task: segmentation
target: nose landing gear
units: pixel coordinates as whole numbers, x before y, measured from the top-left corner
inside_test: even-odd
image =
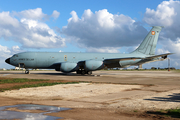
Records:
[[[26,69],[25,72],[25,74],[30,74],[28,69]]]
[[[25,64],[23,63],[19,63],[19,68],[25,68]],[[25,69],[25,74],[30,74],[28,69]]]

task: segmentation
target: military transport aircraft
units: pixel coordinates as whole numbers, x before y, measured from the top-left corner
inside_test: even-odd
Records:
[[[155,55],[156,44],[157,44],[159,34],[162,28],[161,26],[153,26],[149,33],[148,34],[137,49],[134,51],[128,54],[112,53],[80,53],[52,52],[26,52],[15,54],[11,57],[5,60],[5,62],[14,66],[26,69],[25,73],[28,74],[29,72],[28,68],[29,69],[54,69],[57,71],[61,71],[65,73],[74,72],[75,70],[77,74],[92,74],[92,71],[103,69],[104,67],[109,68],[121,67],[122,68],[130,66],[139,65],[149,62],[166,59],[168,54],[169,55],[173,53],[162,54],[160,55]]]

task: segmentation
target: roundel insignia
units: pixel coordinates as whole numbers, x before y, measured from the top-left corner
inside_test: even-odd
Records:
[[[155,35],[155,31],[152,31],[151,34],[154,35]]]

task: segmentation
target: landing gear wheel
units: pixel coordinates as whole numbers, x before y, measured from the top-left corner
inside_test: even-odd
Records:
[[[81,72],[82,75],[85,75],[86,73],[85,69],[84,71],[83,69]]]
[[[80,71],[80,69],[76,71],[76,74],[86,75],[85,74],[91,75],[92,73],[92,71],[88,71],[84,70],[81,69]]]
[[[92,71],[88,71],[87,74],[90,75],[92,74]]]
[[[26,69],[25,74],[29,74],[29,70],[27,70]]]
[[[77,74],[81,74],[81,70],[77,70],[76,73]]]

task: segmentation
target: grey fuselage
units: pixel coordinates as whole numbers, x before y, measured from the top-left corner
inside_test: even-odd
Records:
[[[59,64],[67,62],[68,63],[78,63],[82,61],[93,60],[99,61],[103,61],[106,59],[116,58],[135,57],[145,57],[145,55],[143,54],[128,54],[110,53],[74,53],[56,52],[25,52],[17,54],[16,54],[11,57],[10,60],[10,64],[14,66],[19,67],[20,64],[24,64],[24,68],[29,69],[27,68],[38,69],[56,69]],[[146,62],[153,61],[151,60],[144,60],[138,59],[134,59],[132,60],[128,60],[116,62],[113,62],[105,64],[107,68],[121,67],[125,67],[133,65],[138,65]]]

